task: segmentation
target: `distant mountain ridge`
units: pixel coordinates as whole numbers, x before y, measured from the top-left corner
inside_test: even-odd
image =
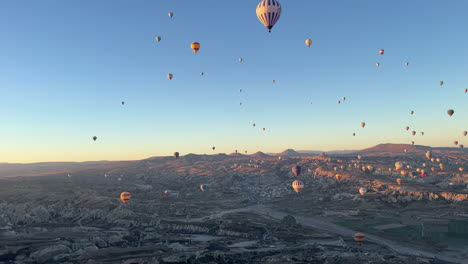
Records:
[[[459,147],[433,147],[420,145],[402,144],[393,144],[388,143],[384,144],[380,144],[373,147],[368,148],[354,152],[355,154],[378,155],[401,155],[405,153],[404,151],[406,150],[408,154],[413,154],[424,155],[427,151],[431,151],[435,153],[440,153],[456,155],[463,155],[468,153],[468,150],[457,148]]]

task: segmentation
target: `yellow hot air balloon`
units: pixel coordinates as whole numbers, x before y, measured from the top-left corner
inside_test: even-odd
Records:
[[[294,182],[293,180],[292,187],[296,193],[300,193],[304,187],[304,183],[303,182],[299,180],[295,180]]]
[[[305,43],[309,48],[311,46],[312,42],[312,40],[311,39],[307,39],[306,38]]]
[[[168,75],[167,73],[167,78],[170,80],[172,80],[173,76],[172,72],[171,74],[170,72]]]
[[[336,180],[340,181],[342,177],[342,175],[340,174],[336,174],[335,176]]]
[[[201,46],[199,42],[192,42],[190,46],[194,53],[197,53],[199,51],[200,47]]]
[[[398,185],[401,185],[402,181],[400,178],[397,178],[396,181]]]
[[[257,6],[256,10],[256,14],[261,23],[271,32],[271,30],[280,17],[281,15],[281,7],[280,3],[276,0],[261,0]]]
[[[162,37],[158,36],[154,39],[158,42],[160,42],[161,38]]]
[[[400,162],[396,162],[395,164],[395,168],[396,170],[400,170],[403,166],[404,165]]]
[[[127,203],[131,198],[131,194],[128,192],[122,192],[120,195],[120,199],[125,203]]]

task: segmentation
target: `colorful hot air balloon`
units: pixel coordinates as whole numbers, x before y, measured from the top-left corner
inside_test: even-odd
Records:
[[[380,49],[379,52],[380,55],[383,55],[384,53],[384,49]]]
[[[122,192],[120,195],[120,199],[125,203],[127,203],[131,198],[131,194],[128,192]]]
[[[459,167],[458,170],[461,172],[463,172],[464,168],[463,167]]]
[[[357,233],[354,235],[354,239],[360,247],[361,246],[362,246],[364,242],[366,239],[365,235],[362,233]]]
[[[202,192],[205,192],[207,189],[207,185],[203,184],[202,183],[199,187]]]
[[[340,181],[342,177],[342,175],[340,174],[336,174],[335,177],[337,181]]]
[[[404,165],[400,162],[397,162],[393,165],[395,165],[395,169],[398,170],[400,170],[403,166]]]
[[[276,0],[263,0],[257,5],[256,12],[257,16],[261,23],[271,32],[271,30],[281,16],[281,7],[280,3]]]
[[[93,136],[93,140],[96,141],[97,139],[97,137],[95,136]]]
[[[296,193],[300,193],[304,187],[304,183],[303,182],[299,180],[296,180],[292,182],[292,187]]]
[[[450,117],[451,116],[454,114],[454,110],[453,109],[449,109],[448,111],[447,109],[447,113]]]
[[[199,51],[200,47],[200,43],[198,42],[192,42],[190,46],[194,53],[197,53]]]
[[[168,15],[171,19],[173,16],[173,12],[169,12]]]
[[[366,122],[361,122],[361,124],[360,124],[362,128],[364,128],[366,124],[364,123]]]
[[[176,159],[178,159],[179,155],[180,155],[179,152],[174,152],[174,154],[173,154]]]
[[[168,75],[167,73],[167,78],[170,80],[172,80],[173,76],[172,72],[171,74],[170,72]]]
[[[361,187],[360,189],[359,187],[359,192],[361,196],[364,196],[367,192],[367,188],[363,187]]]
[[[435,160],[438,164],[439,162],[440,164],[441,160],[440,158],[436,158]]]
[[[400,178],[397,178],[396,181],[398,185],[401,185],[402,181]]]
[[[301,166],[293,166],[292,169],[293,174],[297,177],[299,176],[302,170]]]
[[[160,42],[161,38],[160,36],[156,36],[155,40],[158,42]]]
[[[312,43],[312,40],[311,39],[307,39],[306,38],[305,43],[309,48]]]

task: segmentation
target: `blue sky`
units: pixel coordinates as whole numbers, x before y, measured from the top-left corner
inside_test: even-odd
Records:
[[[216,152],[250,151],[280,152],[286,148],[331,150],[364,148],[380,143],[408,143],[414,139],[417,145],[450,146],[454,140],[467,144],[460,133],[468,128],[468,95],[462,91],[468,87],[468,37],[466,33],[468,2],[461,0],[332,1],[282,0],[282,15],[270,34],[254,15],[257,2],[249,0],[233,2],[214,0],[193,1],[171,0],[145,1],[101,0],[64,1],[58,0],[28,1],[17,0],[0,2],[0,134],[0,162],[109,160],[139,159],[178,151],[183,155],[189,153],[213,153],[211,147],[216,145]],[[201,50],[195,55],[189,47],[194,40],[201,43]],[[419,134],[414,137],[403,129],[408,125]],[[309,37],[314,41],[309,49],[303,42]],[[450,107],[455,113],[450,119],[446,113]],[[339,105],[335,102],[344,96],[348,99]],[[174,77],[170,82],[165,76],[173,72]],[[386,49],[383,56],[377,54],[380,48]],[[158,43],[153,39],[158,35],[163,39]],[[367,125],[363,130],[359,125],[363,120]],[[445,82],[444,86],[437,85],[441,79]],[[167,17],[171,10],[174,18]],[[415,115],[408,115],[413,108]],[[91,141],[96,134],[98,141]]]

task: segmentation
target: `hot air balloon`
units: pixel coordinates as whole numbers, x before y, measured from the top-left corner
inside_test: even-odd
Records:
[[[405,62],[405,66],[409,66],[409,62]]]
[[[421,136],[424,136],[424,132],[420,132]]]
[[[411,145],[414,145],[416,143],[413,141],[411,141]]]
[[[433,172],[437,171],[436,170],[436,168],[432,167],[431,170]]]
[[[357,133],[353,133],[353,136],[357,135],[355,134]]]
[[[174,152],[174,154],[173,154],[176,159],[178,159],[179,155],[180,155],[179,152]]]
[[[354,239],[360,247],[361,246],[362,246],[364,242],[366,239],[365,235],[362,233],[357,233],[354,235]]]
[[[345,101],[346,99],[346,97],[342,97],[342,101]]]
[[[192,42],[190,46],[194,53],[197,53],[199,51],[200,47],[200,43],[198,42]]]
[[[335,177],[337,181],[340,181],[342,177],[342,175],[340,174],[336,174]]]
[[[267,130],[265,129],[267,128],[263,128],[263,131]]]
[[[463,136],[467,136],[468,132],[468,131],[463,131],[462,134]]]
[[[299,180],[296,180],[292,182],[292,187],[296,193],[300,193],[304,187],[304,183],[303,182]]]
[[[293,166],[292,169],[293,174],[297,177],[299,176],[302,170],[301,166]]]
[[[396,181],[398,185],[401,185],[402,181],[400,178],[397,178]]]
[[[452,142],[455,143],[453,144],[457,146],[459,142],[457,141]]]
[[[96,135],[95,137],[94,135],[93,140],[96,141],[97,139]]]
[[[155,40],[158,42],[160,42],[161,38],[160,36],[156,36]]]
[[[458,170],[461,172],[463,172],[464,168],[463,167],[459,167]]]
[[[361,122],[361,124],[360,124],[362,128],[364,128],[366,124],[364,123],[366,122]]]
[[[200,75],[203,76],[204,74],[204,72],[201,72]]]
[[[363,158],[361,157],[363,156],[359,155],[357,157],[359,160]]]
[[[311,39],[307,39],[306,38],[305,43],[309,48],[312,43],[312,40]]]
[[[445,167],[444,166],[441,162],[439,165],[440,170],[444,170]]]
[[[427,151],[425,155],[426,158],[430,160],[431,160],[432,152],[431,151]]]
[[[173,16],[173,12],[169,12],[168,15],[171,19]]]
[[[454,110],[453,109],[449,109],[448,111],[447,109],[447,113],[450,117],[451,116],[454,114]]]
[[[384,53],[384,49],[380,49],[379,52],[380,55],[383,55]]]
[[[425,167],[428,165],[426,163],[422,163],[422,166]]]
[[[212,148],[213,152],[215,150],[215,146],[213,146]]]
[[[401,170],[400,173],[403,177],[404,176],[406,175],[406,171],[405,170]]]
[[[401,162],[397,162],[393,165],[395,165],[395,169],[398,170],[400,170],[402,168],[403,164]]]
[[[272,83],[276,83],[276,80],[272,80]]]
[[[120,103],[123,105],[126,103],[123,101]]]
[[[243,57],[239,58],[239,62],[243,63],[241,62],[243,62],[243,58],[241,58]]]
[[[365,187],[361,187],[360,189],[359,187],[359,192],[361,196],[363,196],[367,193],[367,189]]]
[[[203,184],[202,183],[199,187],[202,192],[205,192],[207,189],[207,185]]]
[[[406,149],[404,149],[404,152],[407,153],[409,151]]]
[[[465,145],[461,144],[459,145],[460,149],[463,149],[465,147],[463,146]]]
[[[413,109],[412,111],[411,109],[410,114],[413,115],[414,113]]]
[[[281,6],[277,0],[263,0],[257,5],[256,12],[257,16],[261,23],[271,32],[271,30],[280,17],[281,15]]]
[[[439,85],[441,86],[445,83],[443,81],[439,81]]]
[[[411,134],[414,136],[416,133],[416,131],[412,131]]]
[[[467,93],[468,91],[467,87],[466,89],[465,87],[464,92]]]
[[[338,99],[337,103],[340,104],[341,103]]]
[[[376,66],[379,67],[380,65],[379,61],[378,63],[377,61]]]
[[[173,76],[172,72],[171,74],[170,72],[168,75],[167,73],[167,78],[170,80],[172,80]]]
[[[127,203],[131,198],[131,194],[128,192],[122,192],[120,195],[120,199],[125,203]]]
[[[437,163],[440,163],[441,161],[441,159],[439,158],[437,158],[435,159]]]
[[[257,125],[254,123],[253,126],[254,127]]]
[[[410,127],[408,126],[407,125],[405,129],[408,131]]]

